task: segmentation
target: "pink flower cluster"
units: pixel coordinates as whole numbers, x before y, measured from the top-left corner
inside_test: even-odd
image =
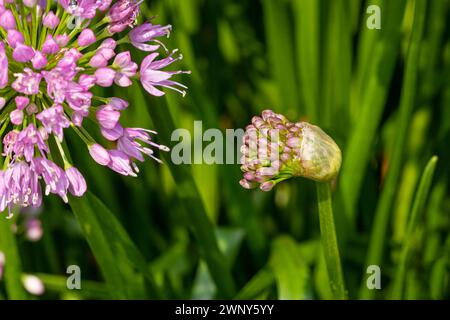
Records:
[[[129,107],[129,102],[117,97],[100,97],[93,94],[93,88],[115,86],[128,87],[138,80],[149,94],[156,96],[164,96],[163,88],[172,89],[184,95],[187,87],[171,79],[175,74],[190,73],[186,71],[166,71],[166,67],[181,59],[176,50],[169,52],[159,38],[170,35],[171,26],[155,25],[147,21],[137,26],[140,2],[133,0],[46,0],[0,0],[0,74],[0,134],[3,138],[2,152],[3,158],[3,168],[0,172],[0,210],[9,209],[10,215],[13,206],[26,207],[39,207],[42,201],[42,186],[45,194],[56,194],[67,202],[69,193],[75,196],[82,196],[86,190],[86,182],[81,173],[70,163],[64,138],[64,130],[71,127],[86,144],[90,154],[96,162],[123,175],[136,176],[138,169],[134,161],[144,161],[144,154],[159,161],[154,154],[154,149],[168,151],[167,147],[155,143],[152,138],[154,131],[140,128],[125,128],[120,122],[121,112]],[[92,121],[98,124],[102,135],[113,147],[108,149],[93,139],[83,125],[84,121]],[[129,51],[120,51],[121,45],[128,43],[149,54],[139,66],[133,59]],[[56,147],[49,150],[52,138]],[[168,54],[160,59],[160,51]]]

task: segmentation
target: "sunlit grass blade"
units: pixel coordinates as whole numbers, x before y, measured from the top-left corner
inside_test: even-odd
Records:
[[[214,226],[209,219],[190,169],[188,165],[174,165],[168,158],[165,162],[168,166],[177,185],[177,194],[183,206],[190,227],[197,241],[198,248],[200,253],[205,260],[212,277],[218,289],[218,294],[223,298],[232,298],[235,292],[235,285],[231,273],[231,267],[226,263],[223,255],[218,246],[216,237],[214,233]],[[171,131],[175,128],[173,119],[166,105],[159,104],[149,109],[150,114],[162,141],[171,141]],[[143,98],[140,90],[134,90],[135,96]],[[161,156],[165,159],[165,155]]]
[[[217,229],[216,235],[219,247],[227,261],[225,262],[230,266],[234,265],[236,257],[243,240],[244,233],[239,229]],[[217,288],[205,263],[202,260],[198,267],[194,283],[192,297],[194,299],[213,299],[217,294]]]
[[[427,214],[426,215],[426,226],[427,232],[425,241],[423,263],[428,269],[435,261],[441,257],[442,248],[441,239],[442,238],[440,230],[441,229],[442,221],[446,215],[441,205],[444,203],[447,190],[447,183],[444,179],[436,183],[431,192],[430,197]]]
[[[273,241],[271,255],[269,264],[272,270],[278,290],[278,298],[282,300],[287,300],[306,299],[311,298],[310,291],[310,275],[308,267],[302,257],[294,240],[287,236],[281,236]]]
[[[86,238],[99,264],[99,266],[109,286],[115,293],[115,297],[120,298],[143,298],[145,293],[145,285],[149,285],[149,295],[154,297],[161,298],[160,292],[155,285],[143,258],[115,216],[92,194],[88,193],[84,199],[75,198],[71,198],[69,202],[82,228]]]
[[[327,3],[325,31],[325,38],[323,50],[323,62],[321,87],[320,116],[321,125],[326,128],[332,126],[336,132],[347,132],[349,121],[348,108],[350,101],[350,80],[352,68],[351,62],[352,58],[351,43],[351,26],[348,16],[348,3],[344,0],[336,0],[331,2]],[[336,119],[339,119],[339,124],[336,123]]]
[[[43,283],[45,287],[46,291],[55,292],[59,293],[62,296],[71,296],[73,295],[78,296],[83,299],[87,299],[91,298],[98,299],[111,299],[110,291],[106,284],[97,282],[83,279],[81,282],[81,290],[72,290],[68,289],[67,284],[67,276],[63,276],[50,274],[39,273],[35,274]]]
[[[449,260],[450,260],[448,256],[446,256],[437,260],[433,266],[430,276],[430,297],[433,299],[439,299],[443,300],[446,296],[450,287],[450,277],[448,271]]]
[[[4,212],[0,214],[0,251],[2,251],[5,257],[5,263],[3,279],[5,283],[6,291],[8,298],[14,300],[19,300],[26,299],[28,296],[24,289],[21,279],[22,269],[22,265],[20,257],[19,250],[15,235],[12,228],[15,219],[4,219],[8,213]]]
[[[235,298],[235,299],[239,300],[243,300],[254,299],[259,296],[265,291],[270,290],[275,283],[275,279],[273,274],[266,266],[264,268],[257,272],[249,281],[238,293]]]
[[[369,75],[361,85],[364,89],[364,94],[361,100],[359,116],[349,138],[347,146],[344,151],[343,163],[340,178],[339,186],[344,212],[350,226],[354,225],[356,216],[356,204],[360,194],[363,180],[372,152],[373,144],[384,108],[396,61],[398,56],[401,25],[406,1],[401,0],[397,1],[384,1],[381,11],[391,13],[384,20],[379,40],[374,45],[371,55],[371,59],[367,62],[370,67]]]
[[[281,104],[277,110],[293,118],[299,115],[299,107],[301,113],[304,113],[299,102],[297,81],[295,71],[295,65],[293,53],[293,36],[289,24],[288,8],[285,2],[277,0],[262,0],[268,47],[269,59],[273,72],[273,76],[278,88]]]
[[[428,196],[437,162],[438,158],[434,155],[429,161],[424,171],[418,188],[409,219],[408,226],[404,239],[400,257],[394,280],[394,285],[392,295],[393,299],[400,299],[403,297],[405,276],[409,254],[414,236],[414,232],[424,209]]]
[[[356,66],[353,74],[353,78],[351,94],[351,102],[349,106],[352,126],[354,125],[361,111],[361,106],[362,100],[367,91],[366,85],[371,74],[370,72],[372,67],[373,55],[373,51],[375,48],[378,40],[381,36],[381,32],[367,28],[367,15],[363,15],[360,23],[358,44],[356,54]],[[366,2],[366,9],[373,5],[383,8],[384,0],[370,0]],[[380,22],[384,25],[384,19]]]
[[[431,119],[431,114],[429,108],[423,108],[416,111],[412,118],[408,136],[405,142],[405,163],[401,171],[399,184],[397,188],[398,193],[393,204],[392,231],[392,239],[394,243],[398,243],[402,240],[407,228],[407,220],[411,209],[415,191],[419,180],[422,169],[422,155],[425,151],[427,147],[427,133]]]
[[[406,66],[399,111],[397,118],[395,131],[396,135],[395,137],[392,156],[389,162],[389,167],[387,175],[375,214],[366,263],[366,266],[371,265],[382,265],[382,259],[389,219],[392,208],[392,203],[395,196],[403,158],[404,148],[412,113],[415,106],[415,100],[417,88],[418,74],[418,68],[421,44],[425,22],[426,4],[425,0],[418,0],[415,2],[414,19],[413,26]],[[363,281],[361,289],[361,297],[368,299],[373,296],[375,290],[368,290]]]
[[[292,2],[295,14],[296,36],[297,58],[299,71],[298,73],[304,99],[306,113],[310,121],[314,123],[318,121],[319,101],[320,57],[320,23],[319,19],[320,9],[320,0],[297,0]]]

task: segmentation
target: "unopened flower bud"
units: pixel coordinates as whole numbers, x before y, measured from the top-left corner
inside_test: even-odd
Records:
[[[321,182],[333,180],[338,174],[341,164],[341,151],[334,141],[318,127],[305,122],[291,123],[283,115],[277,114],[270,110],[264,110],[261,116],[252,117],[252,124],[247,127],[243,140],[241,164],[241,169],[244,173],[244,178],[239,182],[243,187],[249,189],[258,186],[264,191],[269,191],[278,183],[292,177],[302,177]]]

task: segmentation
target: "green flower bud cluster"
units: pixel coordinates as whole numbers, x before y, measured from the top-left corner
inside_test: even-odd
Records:
[[[305,122],[291,122],[282,115],[266,109],[260,117],[256,116],[252,118],[252,124],[247,126],[241,149],[241,170],[245,173],[240,183],[243,187],[249,189],[259,186],[262,191],[269,191],[278,183],[292,177],[304,177],[315,181],[324,182],[332,180],[338,175],[341,164],[341,152],[334,140],[318,127]]]

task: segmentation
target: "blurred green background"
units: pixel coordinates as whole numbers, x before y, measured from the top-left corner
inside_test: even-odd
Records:
[[[138,86],[110,90],[106,94],[126,97],[132,103],[121,119],[126,126],[152,128],[159,132],[156,142],[172,146],[171,133],[176,128],[192,129],[194,120],[203,120],[203,128],[243,128],[264,109],[273,109],[294,121],[303,120],[319,125],[336,140],[343,153],[343,166],[334,187],[334,211],[345,279],[350,299],[450,299],[450,148],[450,12],[449,0],[153,0],[142,3],[142,19],[154,17],[153,23],[173,25],[173,31],[166,44],[183,52],[182,68],[193,72],[178,79],[190,87],[185,98],[171,91],[163,98],[151,98]],[[270,193],[244,190],[238,183],[241,178],[240,165],[172,165],[169,154],[161,154],[163,166],[149,159],[142,165],[139,178],[122,177],[95,164],[74,134],[68,134],[73,160],[86,177],[90,194],[82,199],[70,199],[71,205],[66,207],[59,198],[49,196],[40,212],[24,212],[13,221],[17,226],[15,234],[9,233],[10,222],[0,222],[0,248],[7,256],[3,278],[0,282],[0,298],[38,298],[23,290],[22,274],[36,274],[46,286],[42,299],[166,298],[171,299],[214,298],[263,299],[331,299],[327,274],[321,250],[315,184],[302,178],[281,183]],[[40,241],[29,241],[25,229],[26,220],[37,215],[44,232]],[[68,290],[66,269],[70,264],[81,267],[82,290]],[[367,290],[368,265],[378,265],[381,269],[381,290]],[[381,29],[370,30],[366,24],[371,15],[366,10],[371,4],[381,8]],[[135,60],[143,58],[143,53],[129,47]],[[100,133],[93,125],[90,131]]]

